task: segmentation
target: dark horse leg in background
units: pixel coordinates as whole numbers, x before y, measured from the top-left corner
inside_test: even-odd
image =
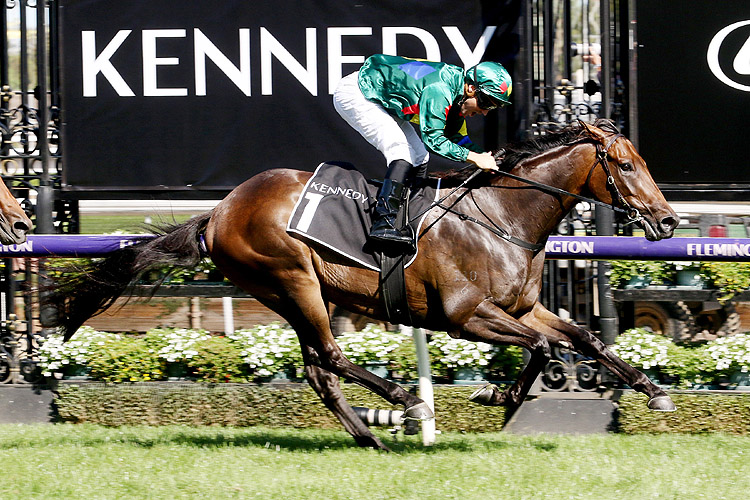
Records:
[[[366,370],[350,362],[341,352],[328,328],[329,320],[324,306],[319,312],[318,323],[314,323],[309,309],[302,313],[302,308],[296,303],[284,306],[284,316],[297,333],[299,337],[304,360],[307,379],[322,401],[342,423],[345,428],[359,445],[386,450],[389,450],[378,438],[373,435],[347,402],[339,384],[338,375],[344,376],[378,394],[392,404],[405,406],[404,417],[420,420],[433,417],[432,413],[422,400],[406,391],[402,387],[380,378]],[[319,336],[325,337],[330,334],[330,342],[319,341]],[[381,382],[385,393],[377,383]],[[321,331],[329,332],[321,335]],[[266,301],[261,301],[270,306]]]

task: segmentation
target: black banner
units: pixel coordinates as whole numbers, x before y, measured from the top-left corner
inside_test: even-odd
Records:
[[[516,0],[502,2],[393,0],[353,1],[331,0],[223,0],[219,2],[174,0],[60,0],[63,83],[63,189],[71,191],[227,191],[261,170],[282,167],[313,171],[321,161],[336,160],[353,162],[370,177],[382,176],[386,167],[383,157],[340,118],[332,106],[332,93],[339,78],[357,70],[367,55],[381,52],[440,60],[467,67],[483,60],[497,60],[512,69],[519,45],[513,33],[522,1]],[[483,119],[468,120],[472,139],[487,149],[497,146],[498,111],[486,118],[489,137],[485,136]],[[444,160],[435,162],[433,169],[460,166]]]
[[[637,35],[638,135],[639,149],[660,183],[697,184],[750,184],[746,142],[750,133],[750,3],[746,0],[723,0],[719,3],[694,0],[637,1]]]

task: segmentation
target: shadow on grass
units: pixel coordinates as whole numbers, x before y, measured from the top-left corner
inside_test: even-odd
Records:
[[[81,429],[82,432],[67,432],[57,435],[39,436],[35,439],[9,437],[0,441],[0,449],[25,448],[71,445],[89,447],[105,446],[114,444],[146,448],[161,446],[178,446],[202,448],[240,447],[249,448],[262,448],[298,452],[323,452],[331,450],[356,450],[360,449],[348,434],[337,431],[242,428],[165,428],[161,432],[156,428],[142,427],[99,428],[92,433],[90,429]],[[525,448],[540,451],[554,451],[558,446],[554,441],[540,437],[527,437],[521,438],[498,433],[490,434],[467,434],[449,433],[440,435],[434,446],[424,447],[419,436],[406,438],[400,433],[396,439],[383,431],[376,431],[376,435],[396,454],[420,454],[450,451],[471,453],[501,449]]]

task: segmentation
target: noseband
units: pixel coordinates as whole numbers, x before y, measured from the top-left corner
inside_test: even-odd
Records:
[[[589,172],[587,177],[586,184],[588,184],[597,166],[601,165],[607,177],[606,186],[612,198],[612,204],[607,208],[612,208],[614,211],[624,213],[628,220],[626,225],[642,221],[643,217],[638,210],[628,203],[621,193],[610,170],[607,158],[609,150],[616,140],[624,135],[620,133],[616,133],[603,148],[597,140],[596,145],[596,159]]]

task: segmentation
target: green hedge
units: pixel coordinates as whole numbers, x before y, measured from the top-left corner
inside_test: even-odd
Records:
[[[308,384],[214,384],[174,383],[106,384],[93,382],[78,384],[60,384],[55,402],[59,421],[75,423],[91,423],[109,426],[132,425],[179,425],[254,426],[341,429],[340,423],[325,407]],[[727,394],[674,392],[670,394],[679,410],[672,413],[653,412],[647,408],[647,398],[641,394],[627,391],[619,398],[618,432],[629,434],[652,433],[724,433],[738,435],[750,435],[750,393]],[[469,401],[468,397],[477,387],[436,385],[434,389],[438,429],[445,431],[490,432],[502,430],[508,416],[504,407],[482,407]],[[342,389],[351,405],[388,410],[390,405],[369,391],[354,384],[343,384]]]
[[[681,433],[685,434],[724,433],[738,435],[750,435],[750,392],[746,393],[719,394],[713,393],[700,394],[675,392],[670,394],[677,407],[677,412],[655,412],[648,409],[646,396],[633,392],[627,392],[619,399],[619,415],[618,430],[623,433],[630,434],[655,433]]]
[[[227,384],[161,383],[148,383],[115,385],[98,383],[60,384],[55,402],[59,421],[76,423],[93,423],[108,426],[133,425],[185,425],[254,426],[341,429],[341,424],[322,403],[316,393],[306,384]],[[446,431],[487,432],[501,430],[505,423],[506,414],[505,407],[485,408],[470,402],[467,397],[477,388],[470,386],[438,386],[434,388],[434,395],[438,429]],[[380,409],[397,409],[369,391],[354,384],[343,384],[342,389],[351,405]]]

